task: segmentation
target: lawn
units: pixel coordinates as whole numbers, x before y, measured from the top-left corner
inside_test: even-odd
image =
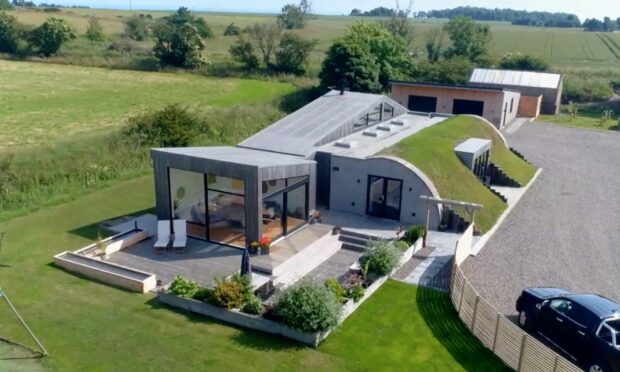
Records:
[[[277,82],[227,78],[223,79],[211,78],[185,73],[159,73],[117,70],[41,63],[0,61],[0,80],[4,84],[0,94],[0,151],[23,146],[54,142],[80,135],[104,132],[124,124],[127,117],[152,109],[159,109],[168,104],[178,103],[192,107],[229,107],[239,103],[248,104],[274,101],[295,90],[294,85]]]
[[[495,130],[488,125],[473,117],[455,117],[447,120],[442,123],[426,129],[405,139],[387,152],[402,158],[413,164],[421,170],[432,180],[440,195],[444,198],[481,204],[485,207],[476,215],[476,224],[479,230],[484,233],[490,229],[507,206],[504,202],[485,187],[468,168],[464,166],[453,150],[457,144],[469,138],[486,138],[492,140],[491,161],[500,167],[511,177],[523,185],[527,184],[535,172],[535,168],[514,155],[504,144]]]
[[[152,296],[131,293],[70,274],[51,265],[52,256],[60,251],[80,247],[92,241],[96,235],[95,223],[104,219],[148,209],[153,205],[152,179],[148,177],[125,181],[70,202],[20,217],[0,226],[7,233],[0,257],[0,282],[24,317],[52,354],[43,364],[53,370],[76,371],[233,370],[370,370],[379,365],[384,369],[413,369],[466,370],[480,368],[487,370],[501,368],[500,364],[467,333],[450,307],[446,295],[422,296],[423,292],[407,285],[390,282],[354,315],[323,345],[316,350],[256,332],[246,331],[207,319],[196,317],[160,306]],[[19,342],[32,344],[10,316],[0,313],[0,335]],[[0,306],[0,312],[7,310]]]
[[[600,118],[585,116],[578,116],[572,119],[569,115],[563,114],[556,115],[541,115],[538,119],[539,121],[562,125],[570,127],[603,130],[619,130],[619,122],[614,119],[601,122]]]

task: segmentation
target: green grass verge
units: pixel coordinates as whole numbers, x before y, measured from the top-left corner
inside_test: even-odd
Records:
[[[620,130],[619,123],[615,120],[609,120],[602,123],[600,118],[584,116],[578,116],[574,118],[564,114],[560,114],[556,115],[541,115],[538,119],[539,121],[571,127],[609,131],[607,130]]]
[[[81,135],[106,132],[125,124],[125,119],[129,116],[175,103],[197,108],[230,107],[240,103],[247,104],[271,102],[295,91],[294,85],[268,81],[211,78],[185,73],[158,73],[116,70],[41,63],[0,61],[0,78],[5,89],[0,90],[0,151],[25,145],[47,144]]]
[[[445,198],[482,204],[484,208],[476,215],[476,223],[479,230],[484,233],[490,229],[507,206],[504,202],[482,185],[470,170],[465,167],[453,151],[454,147],[460,142],[472,137],[492,139],[493,143],[491,153],[491,161],[498,165],[511,177],[523,185],[529,182],[535,173],[535,168],[514,155],[504,144],[497,132],[488,125],[473,117],[455,117],[447,120],[442,123],[426,129],[402,141],[395,146],[387,150],[387,153],[397,156],[413,164],[421,170],[433,181],[441,197]]]
[[[101,220],[148,209],[153,205],[152,177],[142,177],[101,190],[68,203],[20,217],[0,226],[7,233],[0,257],[0,281],[24,317],[52,354],[43,364],[53,370],[72,371],[238,370],[371,370],[380,364],[385,369],[437,367],[442,370],[463,370],[477,368],[472,361],[488,370],[502,367],[469,336],[448,305],[446,295],[433,293],[422,301],[421,292],[413,287],[396,283],[388,283],[322,346],[315,350],[278,338],[237,328],[163,307],[152,296],[131,293],[70,274],[51,265],[52,256],[61,251],[80,247],[92,241],[97,233],[96,223]],[[11,316],[0,316],[0,334],[18,342],[32,344]]]
[[[498,359],[475,338],[459,319],[447,294],[435,290],[418,287],[391,280],[387,282],[345,322],[341,329],[329,338],[319,347],[320,351],[335,355],[344,356],[359,370],[396,370],[400,368],[419,371],[490,371],[509,370]]]

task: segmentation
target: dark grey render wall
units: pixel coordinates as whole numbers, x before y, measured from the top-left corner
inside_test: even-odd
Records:
[[[168,168],[172,168],[206,174],[210,174],[240,179],[244,180],[245,190],[246,240],[248,242],[259,239],[262,233],[262,181],[310,175],[309,190],[309,209],[315,209],[316,164],[304,164],[285,166],[278,166],[261,168],[249,165],[232,163],[158,151],[151,149],[151,158],[153,162],[157,218],[161,220],[170,219],[172,214],[169,187]]]
[[[362,215],[366,214],[368,183],[368,176],[372,175],[403,180],[400,221],[405,224],[424,224],[426,219],[426,202],[420,199],[420,195],[436,196],[427,183],[411,169],[399,162],[388,158],[380,157],[365,159],[350,158],[332,155],[331,184],[331,196],[330,209]],[[434,207],[431,211],[430,222],[431,228],[437,228],[439,224],[439,209]]]

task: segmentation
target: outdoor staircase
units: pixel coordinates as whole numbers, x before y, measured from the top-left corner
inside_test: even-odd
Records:
[[[511,147],[510,150],[512,152],[517,156],[526,162],[531,164],[525,157],[524,155],[515,149]]]
[[[499,186],[520,188],[522,185],[506,174],[504,170],[503,170],[498,166],[493,163],[489,163],[487,170],[487,177],[489,177],[491,185]]]
[[[339,241],[342,242],[342,249],[344,249],[359,252],[365,252],[369,245],[373,242],[379,240],[379,238],[374,236],[347,229],[342,229],[339,236]]]
[[[463,217],[456,211],[447,206],[443,206],[440,225],[440,231],[448,231],[456,233],[460,233],[464,232],[466,228],[470,225],[470,221],[468,221]],[[480,235],[479,231],[475,229],[474,231],[474,235]]]

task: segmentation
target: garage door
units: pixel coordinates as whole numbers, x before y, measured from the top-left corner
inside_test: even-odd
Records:
[[[484,106],[484,101],[479,101],[467,100],[455,99],[453,107],[453,114],[456,115],[470,114],[473,115],[483,116]]]
[[[410,95],[408,103],[408,108],[410,111],[427,112],[436,112],[437,102],[437,98],[435,97],[426,96]]]

